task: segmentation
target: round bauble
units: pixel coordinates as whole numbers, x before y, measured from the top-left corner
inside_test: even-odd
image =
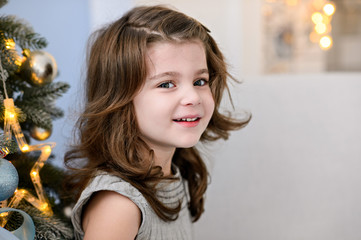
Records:
[[[19,179],[18,173],[16,169],[13,165],[13,164],[8,161],[5,159],[0,159],[0,201],[1,201],[5,200],[12,196],[18,185]]]
[[[52,132],[51,130],[42,128],[37,126],[33,126],[31,127],[30,128],[30,136],[36,140],[41,141],[43,141],[49,138]]]
[[[25,78],[27,82],[34,86],[42,86],[53,81],[53,80],[57,75],[57,65],[54,57],[50,54],[44,51],[37,50],[32,52],[28,51],[25,56],[25,60],[22,64],[20,68],[20,74]]]

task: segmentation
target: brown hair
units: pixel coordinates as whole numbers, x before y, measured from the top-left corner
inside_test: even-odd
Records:
[[[215,101],[215,110],[207,128],[201,137],[201,141],[213,141],[220,138],[227,139],[230,131],[243,127],[250,120],[238,121],[219,112],[219,108],[224,90],[228,89],[227,82],[228,74],[223,56],[214,40],[209,34],[209,30],[197,21],[181,13],[163,6],[153,6],[149,7],[137,7],[131,10],[118,20],[96,32],[91,39],[87,59],[86,94],[86,103],[84,111],[77,123],[79,138],[79,143],[65,154],[65,163],[72,171],[70,186],[79,194],[99,169],[118,176],[130,183],[142,193],[159,217],[166,221],[170,221],[177,218],[180,207],[169,208],[156,198],[156,185],[160,180],[164,179],[161,167],[153,165],[153,152],[142,139],[138,127],[132,100],[142,86],[147,76],[145,59],[147,48],[150,43],[161,41],[187,41],[198,39],[204,44],[210,78],[209,84]],[[208,173],[205,165],[195,147],[185,149],[177,148],[172,161],[178,167],[183,178],[187,180],[190,196],[189,209],[194,221],[198,220],[204,209],[204,194],[207,187]],[[74,167],[77,160],[81,165]]]

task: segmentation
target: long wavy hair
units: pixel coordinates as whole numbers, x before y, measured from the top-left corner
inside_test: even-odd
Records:
[[[86,90],[84,111],[80,116],[77,123],[78,142],[65,154],[64,161],[70,172],[68,187],[79,196],[82,191],[99,170],[118,176],[127,181],[140,191],[160,218],[166,221],[176,220],[181,206],[174,208],[167,207],[156,197],[156,184],[164,178],[161,167],[154,165],[154,153],[144,141],[139,130],[132,100],[145,82],[147,74],[146,59],[147,49],[150,43],[165,41],[179,42],[197,39],[203,43],[206,53],[207,63],[210,77],[209,83],[215,103],[215,109],[208,126],[201,137],[201,141],[213,141],[221,138],[228,139],[229,131],[242,128],[250,119],[238,120],[220,112],[219,108],[223,92],[228,89],[226,80],[230,78],[223,56],[208,29],[196,20],[181,13],[163,6],[144,6],[133,8],[118,20],[104,27],[93,34],[89,41],[87,60]],[[182,177],[187,180],[190,197],[188,205],[193,221],[197,221],[204,210],[204,195],[208,182],[208,173],[205,165],[196,147],[176,149],[172,161],[179,169]]]

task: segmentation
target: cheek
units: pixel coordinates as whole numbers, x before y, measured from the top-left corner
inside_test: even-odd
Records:
[[[213,114],[215,106],[215,102],[213,96],[211,92],[209,92],[205,98],[204,104],[207,112],[207,114],[209,117],[210,119]]]
[[[158,97],[150,94],[146,94],[148,95],[144,95],[136,97],[133,102],[138,123],[140,128],[153,124],[156,122],[164,121],[164,120],[169,118],[170,111],[169,108],[170,104],[169,100],[161,98]]]

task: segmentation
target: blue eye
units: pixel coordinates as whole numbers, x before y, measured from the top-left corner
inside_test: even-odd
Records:
[[[208,81],[204,79],[200,79],[194,82],[194,86],[203,86],[208,84]]]
[[[165,82],[161,84],[157,87],[160,88],[171,88],[176,86],[171,82]]]

